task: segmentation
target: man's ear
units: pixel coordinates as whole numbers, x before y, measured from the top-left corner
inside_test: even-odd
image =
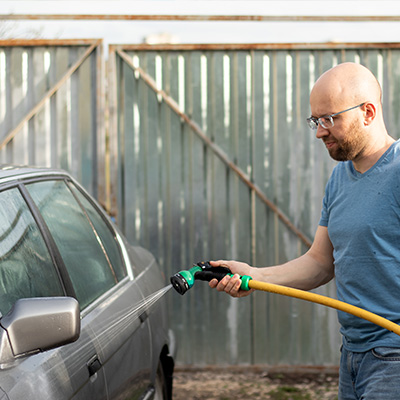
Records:
[[[371,125],[371,124],[374,120],[377,114],[376,106],[373,103],[367,102],[360,108],[363,110],[364,114],[364,125],[367,126]]]

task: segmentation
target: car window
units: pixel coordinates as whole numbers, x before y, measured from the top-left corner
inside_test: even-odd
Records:
[[[57,296],[63,296],[64,292],[59,277],[38,227],[25,201],[17,188],[0,192],[0,311],[4,316],[16,301],[21,298]]]
[[[25,185],[39,209],[50,231],[59,250],[69,274],[79,302],[81,310],[116,284],[117,278],[102,245],[101,241],[78,203],[64,181],[44,181]]]
[[[127,274],[122,258],[118,243],[114,233],[110,229],[99,213],[83,194],[77,189],[75,185],[71,184],[70,185],[74,193],[85,209],[96,231],[100,237],[115,272],[117,279],[120,280],[124,278]]]

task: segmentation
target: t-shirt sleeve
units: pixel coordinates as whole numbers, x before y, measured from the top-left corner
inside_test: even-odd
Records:
[[[332,179],[332,177],[336,171],[334,170],[331,176],[326,185],[325,189],[324,198],[323,196],[321,215],[319,223],[320,226],[324,226],[326,227],[328,226],[329,218],[329,207],[330,191]]]
[[[327,195],[325,191],[325,197],[324,195],[323,201],[321,213],[321,217],[319,223],[320,226],[324,226],[327,227],[328,225],[329,217],[327,203]]]

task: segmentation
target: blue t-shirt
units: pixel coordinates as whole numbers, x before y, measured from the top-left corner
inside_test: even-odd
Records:
[[[354,169],[352,162],[340,162],[334,169],[326,187],[320,224],[328,227],[328,231],[334,250],[335,273],[338,299],[380,315],[400,325],[400,141],[396,141],[385,153],[371,169],[361,174]],[[400,347],[400,336],[365,320],[340,311],[338,313],[344,347],[351,351],[366,351],[378,346]]]

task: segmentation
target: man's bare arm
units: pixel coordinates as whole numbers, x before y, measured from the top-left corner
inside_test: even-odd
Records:
[[[235,297],[242,297],[250,293],[248,292],[239,290],[240,286],[240,282],[239,275],[249,275],[255,280],[287,286],[305,290],[310,290],[328,282],[334,277],[333,250],[326,227],[319,226],[316,232],[314,241],[310,249],[303,255],[282,265],[261,268],[253,267],[241,262],[221,260],[210,262],[214,266],[222,265],[229,268],[235,276],[231,277],[227,276],[218,283],[216,280],[210,281],[210,287],[215,288],[220,291],[224,291]]]

